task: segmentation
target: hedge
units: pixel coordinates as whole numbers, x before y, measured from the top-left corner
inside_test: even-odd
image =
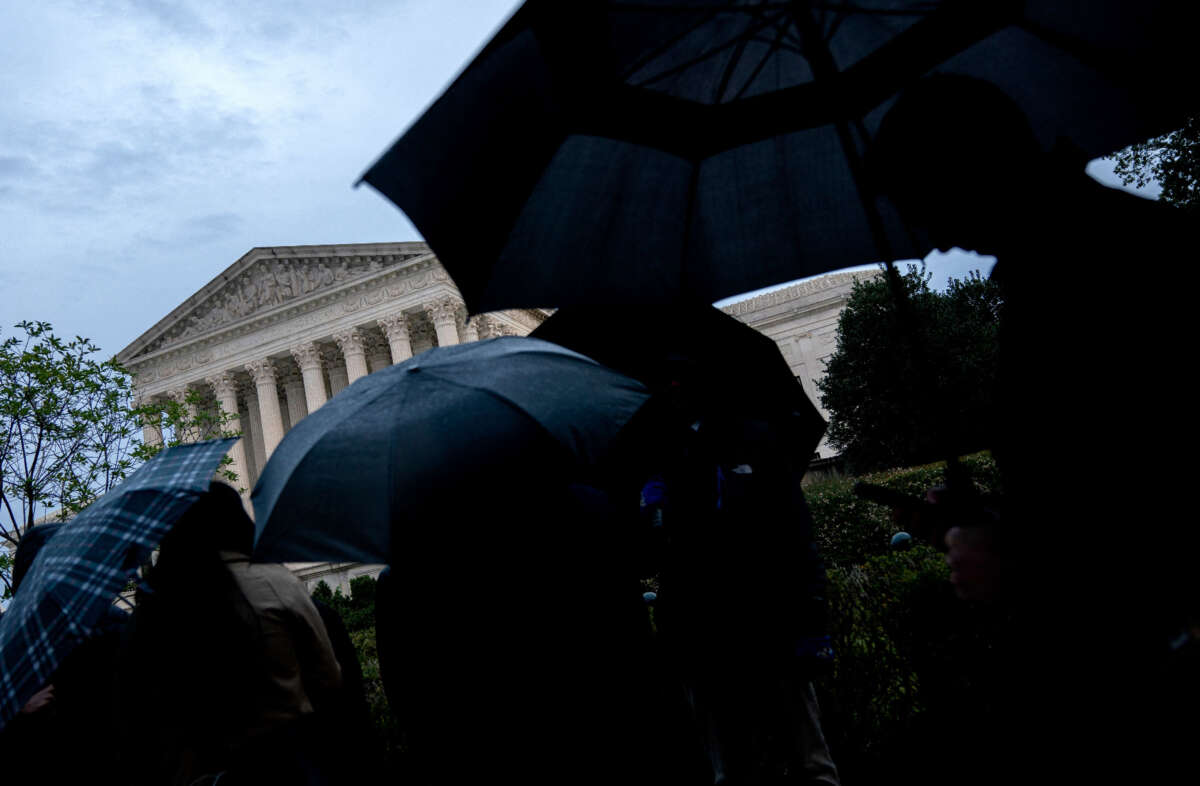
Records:
[[[853,484],[860,480],[892,489],[922,499],[927,489],[944,481],[944,462],[916,467],[892,469],[857,477],[840,478],[812,484],[804,490],[817,527],[817,542],[827,567],[843,567],[862,563],[871,557],[887,553],[891,536],[897,530],[891,521],[889,508],[856,497],[852,492]],[[989,453],[979,453],[961,459],[977,488],[983,493],[995,493],[1000,490],[998,467]]]
[[[818,682],[825,732],[847,783],[871,783],[883,779],[905,781],[908,776],[919,780],[930,756],[936,757],[952,726],[985,700],[978,665],[992,648],[995,627],[1004,621],[957,599],[948,581],[949,571],[941,551],[922,543],[905,552],[890,552],[888,543],[896,530],[887,508],[855,497],[851,488],[859,479],[915,496],[944,481],[944,464],[939,463],[814,484],[805,490],[817,525],[817,540],[827,564],[832,635],[836,656],[834,674]],[[982,493],[999,492],[999,472],[990,454],[976,454],[962,460]]]

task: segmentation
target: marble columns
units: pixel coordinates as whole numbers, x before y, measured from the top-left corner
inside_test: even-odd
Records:
[[[479,340],[480,336],[478,332],[478,317],[474,318],[467,318],[464,323],[461,333],[463,342],[474,342]]]
[[[276,373],[273,362],[268,358],[245,364],[246,369],[255,383],[262,429],[264,452],[268,459],[283,437],[284,431],[276,379]]]
[[[207,378],[207,382],[212,388],[218,402],[221,416],[228,418],[223,426],[224,430],[238,432],[242,431],[237,396],[237,382],[232,373],[226,372]],[[237,475],[237,484],[248,491],[252,487],[245,451],[245,445],[247,440],[243,438],[238,440],[230,449],[229,454],[232,460],[231,471]]]
[[[369,340],[367,357],[370,373],[374,373],[392,364],[389,348],[383,340],[376,334],[368,333]]]
[[[459,343],[459,339],[457,327],[457,313],[460,303],[453,298],[446,297],[423,305],[435,328],[438,346],[451,346]]]
[[[311,413],[324,404],[327,399],[322,369],[322,359],[320,349],[316,343],[308,343],[292,349],[291,354],[301,369],[307,412]]]
[[[176,437],[180,443],[193,443],[199,441],[201,437],[199,430],[197,405],[189,398],[190,388],[187,387],[171,391],[170,395],[182,408],[186,417],[186,422],[176,425]]]
[[[325,367],[329,376],[330,395],[335,396],[349,384],[347,369],[344,357],[340,358],[337,349],[333,347],[325,347],[322,353]]]
[[[254,459],[256,477],[260,474],[266,461],[266,454],[264,445],[262,423],[258,396],[252,383],[245,391],[243,395],[247,405],[247,417],[249,428],[249,432]]]
[[[143,441],[146,446],[159,446],[163,445],[162,420],[161,413],[156,411],[152,413],[142,413],[142,425]],[[139,403],[140,407],[145,403]]]
[[[304,383],[300,375],[294,371],[290,371],[285,378],[284,385],[288,411],[289,428],[294,428],[308,413],[306,402],[307,395]]]
[[[333,335],[345,359],[348,383],[350,384],[369,373],[366,358],[366,351],[364,337],[358,329],[353,329]]]
[[[384,332],[390,347],[392,362],[399,363],[412,357],[412,349],[407,324],[407,318],[402,312],[379,319],[378,324]]]

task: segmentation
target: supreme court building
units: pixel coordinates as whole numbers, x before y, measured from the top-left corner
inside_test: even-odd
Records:
[[[358,378],[431,348],[504,335],[526,335],[549,314],[541,309],[509,310],[466,318],[466,307],[448,275],[424,242],[254,248],[121,351],[116,358],[134,375],[137,394],[142,401],[199,399],[235,417],[226,427],[244,434],[231,450],[232,468],[248,492],[273,451],[289,428]],[[774,339],[810,398],[820,406],[816,383],[823,375],[824,361],[835,350],[836,322],[854,281],[876,273],[834,273],[733,303],[723,310]],[[321,564],[291,566],[311,588],[321,579],[344,588],[355,575],[378,572],[369,566]],[[151,443],[163,441],[162,423],[146,422],[142,438]],[[636,319],[636,315],[614,313],[614,319]],[[833,454],[822,442],[821,456]]]

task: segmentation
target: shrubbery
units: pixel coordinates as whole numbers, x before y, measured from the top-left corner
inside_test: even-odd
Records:
[[[312,597],[323,602],[333,608],[340,616],[348,632],[352,634],[359,631],[374,630],[375,620],[375,601],[377,580],[370,576],[360,576],[350,581],[351,594],[347,597],[342,592],[340,586],[332,591],[326,582],[320,581],[312,593]]]
[[[817,527],[817,541],[828,568],[861,564],[871,557],[888,552],[890,538],[897,530],[891,520],[889,508],[855,497],[852,491],[853,484],[859,480],[886,487],[922,499],[927,489],[943,482],[945,464],[937,463],[917,467],[886,470],[853,478],[842,478],[814,484],[804,490]],[[999,476],[997,466],[990,454],[980,453],[961,459],[976,485],[982,493],[999,492]]]
[[[948,582],[948,570],[941,552],[923,543],[906,552],[889,552],[889,541],[896,530],[887,508],[855,497],[851,487],[860,479],[920,498],[929,487],[943,483],[944,464],[935,464],[816,484],[806,491],[817,526],[817,538],[828,568],[832,636],[837,655],[834,674],[818,683],[826,734],[848,782],[871,782],[886,775],[892,780],[924,752],[935,756],[940,730],[957,721],[956,708],[973,701],[977,691],[979,654],[991,648],[992,617],[958,600]],[[999,491],[997,466],[989,454],[977,454],[963,460],[977,486],[984,494]]]

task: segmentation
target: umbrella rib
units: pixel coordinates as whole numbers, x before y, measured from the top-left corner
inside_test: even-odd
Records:
[[[733,73],[736,69],[750,39],[746,38],[741,38],[738,42],[733,53],[731,55],[712,97],[712,103],[720,103],[732,77]],[[761,20],[761,11],[757,11],[756,16]],[[762,6],[755,6],[757,10]]]
[[[847,2],[848,3],[809,3],[810,7],[815,10],[834,11],[872,16],[923,16],[934,11],[938,8],[938,3],[924,3],[913,8],[897,9],[887,9],[871,8]]]
[[[783,45],[783,41],[788,27],[786,19],[782,19],[776,26],[776,38],[770,42],[770,48],[753,70],[738,92],[733,97],[732,101],[741,98],[758,77],[771,57],[778,52]],[[796,49],[798,54],[803,55]]]
[[[739,33],[733,38],[708,51],[631,86],[644,87],[686,70],[706,60],[728,48],[736,45],[747,37],[751,37],[769,25],[773,19],[760,20],[748,29]]]
[[[555,435],[536,417],[514,400],[494,390],[453,379],[437,374],[436,370],[427,368],[423,370],[441,383],[483,394],[514,409],[557,442],[560,442]],[[585,358],[581,359],[555,353],[551,353],[555,357],[569,358],[572,362],[593,365],[599,365],[594,361]]]
[[[666,51],[681,41],[693,32],[706,24],[718,15],[719,11],[714,10],[694,24],[650,51],[634,62],[620,77],[620,81],[626,81],[642,68]]]

